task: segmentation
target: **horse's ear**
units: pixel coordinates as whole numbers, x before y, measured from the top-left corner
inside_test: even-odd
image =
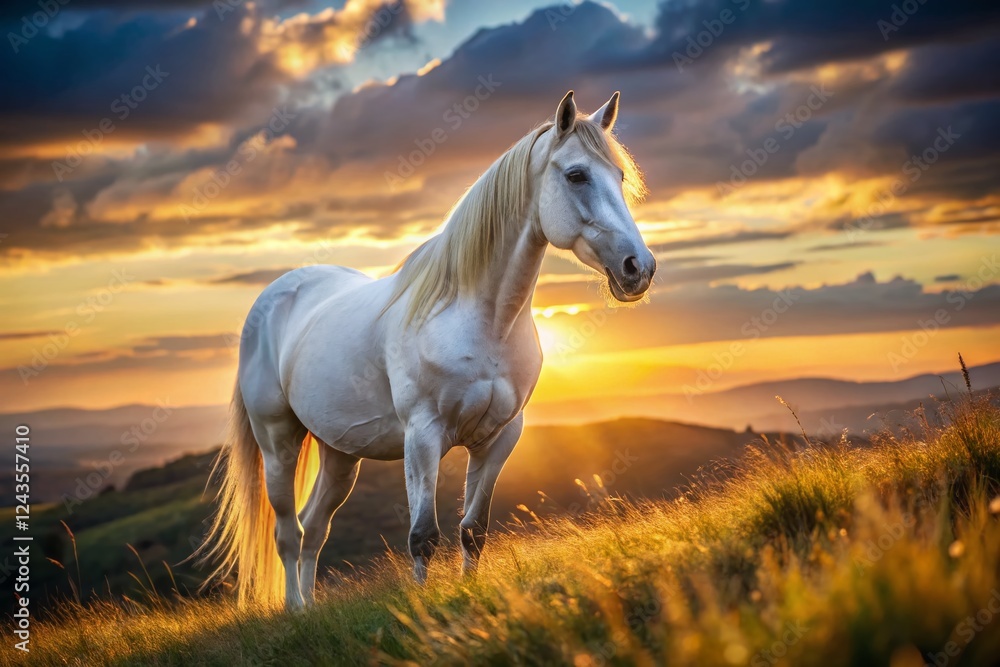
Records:
[[[572,131],[575,126],[577,114],[577,109],[574,97],[574,93],[571,89],[564,97],[558,106],[555,118],[555,125],[559,136],[563,136]]]
[[[618,115],[620,92],[616,91],[607,103],[589,117],[590,121],[597,123],[603,128],[606,133],[612,131]]]

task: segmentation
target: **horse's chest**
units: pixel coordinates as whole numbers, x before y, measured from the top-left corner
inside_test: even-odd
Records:
[[[457,444],[472,447],[492,440],[523,408],[534,386],[534,378],[515,367],[502,363],[481,369],[481,374],[464,384],[464,388],[450,396],[451,401],[445,400],[446,410],[451,413],[454,430],[453,437]]]
[[[524,407],[537,381],[541,363],[540,355],[513,345],[483,345],[477,352],[458,355],[441,363],[428,364],[424,377],[432,379],[426,389],[434,397],[437,412],[451,425],[451,437],[456,444],[474,446],[492,440]]]

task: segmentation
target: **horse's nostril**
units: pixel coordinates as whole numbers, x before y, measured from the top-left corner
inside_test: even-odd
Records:
[[[638,274],[640,270],[636,256],[630,256],[624,260],[623,269],[626,276],[634,276]]]

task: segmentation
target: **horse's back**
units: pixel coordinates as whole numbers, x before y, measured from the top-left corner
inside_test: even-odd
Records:
[[[270,412],[287,407],[281,380],[282,357],[286,358],[324,302],[374,281],[371,277],[352,268],[330,265],[317,265],[296,269],[282,275],[263,290],[248,313],[242,332],[240,348],[240,381],[248,407]]]

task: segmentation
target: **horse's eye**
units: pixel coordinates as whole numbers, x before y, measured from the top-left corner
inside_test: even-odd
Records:
[[[587,176],[585,172],[581,170],[573,170],[566,174],[567,179],[572,183],[583,183],[587,181]]]

